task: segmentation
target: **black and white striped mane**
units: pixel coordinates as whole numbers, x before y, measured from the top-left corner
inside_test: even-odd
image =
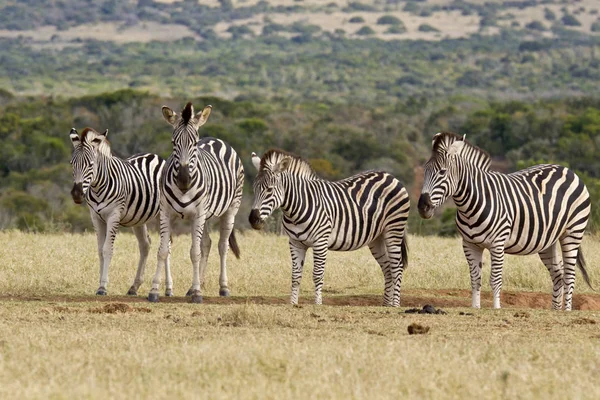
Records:
[[[193,116],[194,115],[194,111],[193,106],[191,102],[188,102],[182,111],[181,116],[182,120],[184,124],[187,124]]]
[[[81,143],[91,143],[96,138],[102,136],[100,133],[89,127],[83,129],[81,136]],[[102,143],[100,145],[98,149],[99,152],[107,156],[112,156],[111,148],[110,143],[106,137],[103,137]]]
[[[287,157],[291,159],[291,163],[287,170],[295,175],[301,176],[305,178],[314,179],[320,179],[310,164],[299,156],[284,150],[274,148],[267,150],[261,158],[260,169],[267,169],[271,170],[273,166],[280,162],[283,159]]]
[[[447,151],[451,144],[457,141],[462,141],[464,137],[451,132],[440,132],[434,136],[432,143],[432,159],[436,159],[438,161],[445,160]],[[474,145],[465,139],[464,138],[465,144],[463,154],[474,164],[475,164],[484,170],[489,170],[491,163],[491,158],[488,152]]]

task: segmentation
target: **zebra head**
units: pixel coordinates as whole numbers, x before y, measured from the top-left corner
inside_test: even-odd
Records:
[[[173,179],[178,188],[184,193],[188,191],[198,180],[198,165],[199,161],[198,148],[199,138],[198,129],[205,124],[212,110],[212,106],[208,105],[200,112],[195,115],[192,103],[188,102],[179,117],[170,107],[163,106],[162,111],[163,117],[174,129],[172,135],[172,140],[173,150],[171,154],[171,171],[166,172],[173,174]]]
[[[81,204],[96,174],[97,166],[98,150],[103,143],[110,145],[106,139],[108,130],[103,133],[99,133],[90,128],[85,128],[80,137],[75,127],[70,130],[70,138],[73,145],[73,151],[71,161],[73,172],[73,178],[74,184],[71,193],[73,201],[77,204]]]
[[[264,225],[264,221],[270,216],[272,212],[280,207],[284,199],[284,188],[282,182],[282,173],[287,170],[292,159],[288,156],[279,153],[279,157],[271,157],[265,158],[264,154],[262,159],[252,152],[252,162],[258,171],[256,178],[253,185],[254,194],[254,198],[251,212],[249,216],[249,221],[254,229],[261,229]]]
[[[418,204],[419,215],[426,220],[433,216],[435,209],[441,206],[449,196],[453,195],[456,190],[458,178],[458,157],[464,147],[466,134],[461,138],[456,135],[448,133],[438,133],[433,137],[432,146],[432,156],[427,162],[424,167],[424,179],[421,193]]]

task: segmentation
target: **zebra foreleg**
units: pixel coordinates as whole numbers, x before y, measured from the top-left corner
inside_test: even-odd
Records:
[[[104,267],[104,261],[103,250],[104,244],[106,240],[106,225],[104,221],[103,221],[90,209],[91,216],[92,222],[96,232],[97,240],[97,244],[99,260],[99,280],[101,280],[103,275]],[[98,295],[106,294],[106,290],[104,288],[104,293],[95,293]]]
[[[200,282],[200,261],[202,254],[201,242],[204,231],[205,222],[206,222],[205,214],[199,212],[194,218],[192,222],[192,245],[190,251],[190,257],[192,262],[193,276],[191,298],[192,296],[192,303],[201,303],[202,301]]]
[[[291,290],[290,303],[293,305],[297,305],[298,303],[300,284],[302,277],[304,263],[307,247],[299,243],[295,243],[290,240],[289,244],[292,262],[292,279]]]
[[[208,260],[212,243],[209,233],[208,220],[205,224],[203,233],[201,241],[201,254],[199,267],[200,269],[200,285],[202,289],[205,289],[206,280],[205,279]],[[194,290],[191,286],[185,296],[192,296]]]
[[[326,239],[322,241],[313,247],[313,256],[314,260],[313,273],[313,279],[315,290],[315,305],[322,305],[322,290],[324,274],[324,270],[326,262],[327,252],[328,248]]]
[[[159,288],[161,280],[161,272],[164,266],[166,274],[167,296],[170,290],[172,295],[172,280],[170,274],[170,250],[171,242],[170,238],[171,230],[171,219],[168,212],[161,211],[160,216],[160,238],[159,249],[157,255],[157,268],[152,283],[152,287],[147,298],[151,302],[159,302]]]
[[[106,289],[109,281],[108,274],[109,268],[113,254],[114,243],[119,225],[119,213],[115,212],[107,219],[106,226],[106,236],[102,250],[104,265],[101,275],[99,287],[96,293],[98,295],[106,295],[107,291]]]
[[[491,262],[490,285],[492,289],[493,295],[493,309],[501,309],[500,300],[500,294],[502,286],[502,277],[504,258],[504,244],[502,244],[497,246],[490,249],[491,258]]]
[[[369,244],[369,248],[373,256],[376,260],[380,266],[384,277],[384,291],[383,306],[391,306],[392,301],[393,297],[393,280],[391,275],[391,271],[389,267],[389,261],[386,248],[385,243],[381,235],[379,237]]]
[[[132,285],[126,295],[131,295],[136,296],[139,288],[143,282],[144,278],[146,265],[151,243],[149,235],[148,234],[147,227],[144,223],[144,225],[133,227],[133,231],[137,239],[140,255],[136,276]]]
[[[540,258],[547,268],[553,283],[552,306],[554,310],[561,310],[563,305],[563,272],[562,257],[560,253],[560,243],[557,242],[549,248],[539,253]]]
[[[463,241],[463,250],[469,266],[472,291],[472,308],[480,308],[480,294],[481,288],[482,266],[482,261],[483,249],[469,243]]]

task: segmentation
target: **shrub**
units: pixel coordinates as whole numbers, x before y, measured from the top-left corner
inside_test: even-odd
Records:
[[[370,35],[375,34],[375,31],[371,28],[370,27],[365,25],[357,31],[356,32],[357,35]]]
[[[355,17],[350,18],[349,22],[352,23],[363,23],[365,22],[364,18],[359,16],[355,16]]]
[[[573,15],[569,14],[565,14],[562,18],[561,20],[564,25],[567,26],[581,26],[581,23]]]
[[[385,33],[388,34],[401,34],[406,32],[406,27],[405,29],[404,25],[392,25],[387,29]]]
[[[384,15],[377,20],[377,24],[382,25],[402,25],[402,21],[396,17],[391,15]]]
[[[544,11],[544,18],[549,21],[553,21],[556,20],[556,16],[554,12],[551,10],[547,8],[545,8]]]
[[[591,27],[591,31],[594,32],[600,32],[600,21],[595,21],[597,22],[592,23]]]
[[[539,22],[541,21],[534,20],[524,26],[528,29],[540,31],[545,31],[546,29],[546,28],[543,23]]]
[[[420,26],[419,24],[418,30],[421,32],[439,32],[439,30],[432,26],[428,24],[421,24]]]

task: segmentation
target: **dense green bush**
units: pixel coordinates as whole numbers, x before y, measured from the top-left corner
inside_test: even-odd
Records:
[[[398,18],[392,15],[385,15],[377,19],[377,24],[382,25],[403,25],[402,21]]]

